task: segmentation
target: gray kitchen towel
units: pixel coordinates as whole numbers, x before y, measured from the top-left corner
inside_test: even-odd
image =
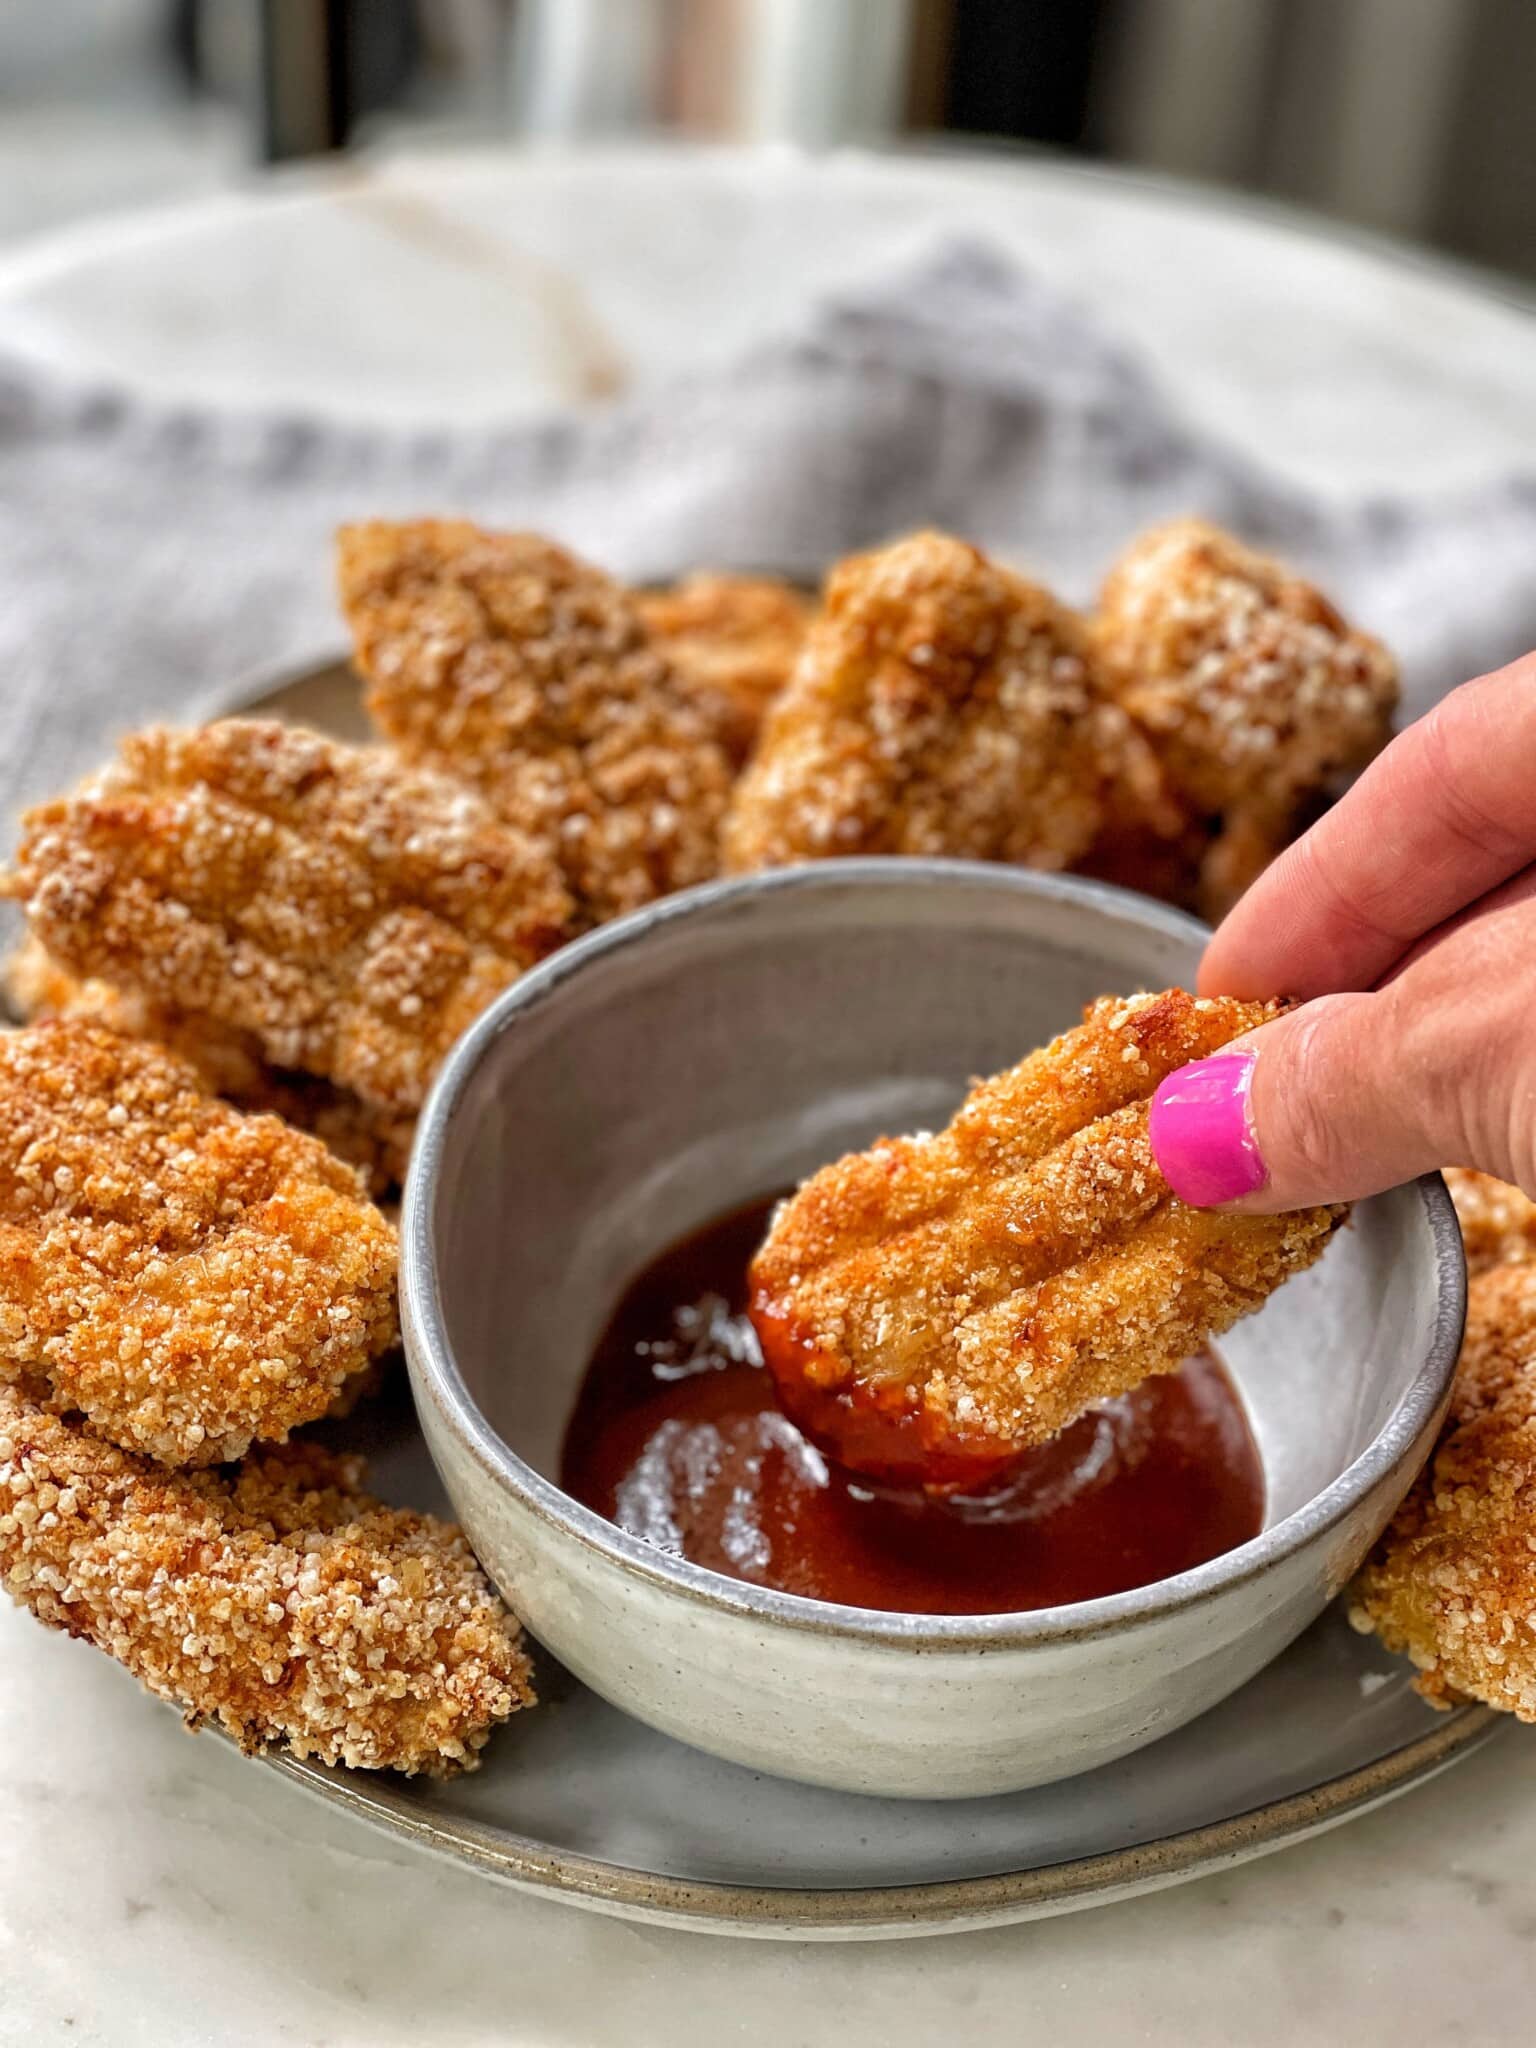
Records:
[[[981,245],[949,242],[882,284],[813,308],[746,358],[610,405],[472,433],[359,430],[319,419],[174,410],[107,389],[72,388],[32,366],[0,365],[0,819],[105,757],[112,733],[152,717],[199,713],[253,673],[339,648],[329,560],[330,529],[349,517],[453,513],[545,529],[628,577],[662,576],[689,565],[768,566],[812,573],[836,555],[926,522],[952,528],[1034,570],[1070,598],[1085,601],[1111,555],[1140,527],[1163,516],[1200,511],[1297,560],[1401,654],[1411,715],[1461,678],[1536,645],[1536,476],[1512,477],[1448,503],[1377,501],[1343,509],[1313,498],[1186,424],[1132,357],[1046,283]]]

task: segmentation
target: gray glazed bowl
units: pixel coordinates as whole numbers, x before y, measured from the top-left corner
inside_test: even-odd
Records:
[[[1455,1216],[1438,1175],[1362,1204],[1322,1261],[1222,1341],[1264,1456],[1267,1526],[1256,1540],[1191,1572],[1120,1596],[1014,1616],[910,1618],[820,1603],[732,1581],[649,1548],[570,1499],[556,1483],[562,1433],[586,1360],[626,1282],[656,1251],[724,1211],[782,1187],[876,1134],[940,1125],[974,1076],[1001,1068],[1073,1021],[1091,996],[1191,981],[1204,929],[1154,902],[1100,885],[988,865],[891,860],[824,863],[703,887],[600,930],[525,977],[455,1048],[425,1110],[405,1203],[402,1296],[410,1370],[426,1439],[476,1551],[536,1636],[595,1691],[654,1726],[715,1754],[794,1779],[878,1794],[953,1798],[1017,1789],[1093,1768],[1174,1729],[1240,1686],[1307,1626],[1355,1570],[1428,1454],[1448,1396],[1463,1320],[1465,1273]]]

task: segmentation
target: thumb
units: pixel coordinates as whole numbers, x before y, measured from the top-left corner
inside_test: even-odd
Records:
[[[1364,1197],[1462,1156],[1457,1130],[1435,1131],[1425,1108],[1448,1102],[1446,1089],[1425,1086],[1417,1055],[1398,1029],[1392,990],[1321,997],[1167,1077],[1155,1092],[1150,1117],[1151,1150],[1175,1195],[1195,1207],[1222,1206],[1267,1213]]]

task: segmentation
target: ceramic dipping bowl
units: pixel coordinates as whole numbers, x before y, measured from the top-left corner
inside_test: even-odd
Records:
[[[1304,1629],[1349,1579],[1426,1458],[1446,1404],[1463,1323],[1465,1274],[1455,1215],[1438,1175],[1361,1204],[1321,1261],[1220,1341],[1264,1459],[1268,1512],[1259,1537],[1195,1570],[1115,1597],[1014,1615],[925,1618],[832,1605],[741,1583],[648,1547],[573,1500],[556,1483],[563,1430],[589,1356],[628,1280],[667,1244],[882,1134],[942,1125],[974,1077],[1003,1068],[1074,1021],[1090,997],[1192,982],[1204,928],[1159,904],[1104,885],[993,866],[896,860],[830,862],[711,885],[668,900],[592,934],[525,977],[469,1031],[447,1063],[424,1114],[405,1204],[402,1296],[410,1370],[426,1438],[474,1548],[534,1634],[586,1684],[644,1721],[709,1752],[786,1777],[885,1796],[960,1797],[1012,1790],[1086,1771],[1171,1731],[1239,1687]]]

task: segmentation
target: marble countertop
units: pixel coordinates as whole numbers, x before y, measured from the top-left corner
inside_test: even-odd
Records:
[[[8,1608],[0,1611],[0,2043],[304,2044],[304,2048],[514,2042],[533,2048],[914,2040],[1246,2043],[1498,2042],[1516,2037],[1536,1978],[1536,1738],[1513,1728],[1453,1770],[1380,1811],[1285,1853],[1115,1907],[986,1934],[842,1946],[739,1942],[637,1927],[503,1889],[376,1836],[208,1736],[194,1739],[114,1666]],[[949,218],[983,226],[1120,318],[1196,415],[1274,453],[1310,480],[1333,489],[1458,485],[1536,457],[1536,356],[1528,312],[1447,271],[1172,191],[1025,162],[727,159],[679,205],[678,159],[655,151],[626,163],[439,159],[222,197],[171,213],[73,230],[0,260],[0,351],[40,354],[65,371],[199,399],[413,420],[499,418],[728,348],[772,315],[775,295],[815,288]]]
[[[1294,2043],[1490,2044],[1517,2039],[1536,1973],[1536,1739],[1512,1729],[1439,1779],[1324,1837],[1222,1874],[1116,1906],[987,1933],[851,1945],[778,1944],[658,1931],[520,1895],[381,1839],[205,1735],[195,1738],[107,1661],[7,1608],[0,1618],[0,2042],[231,2048],[422,2048],[514,2041],[521,2048],[693,2048],[693,2044],[881,2044],[957,2038],[976,2048],[1056,2041],[1180,2043],[1182,2048],[1294,2048]]]

